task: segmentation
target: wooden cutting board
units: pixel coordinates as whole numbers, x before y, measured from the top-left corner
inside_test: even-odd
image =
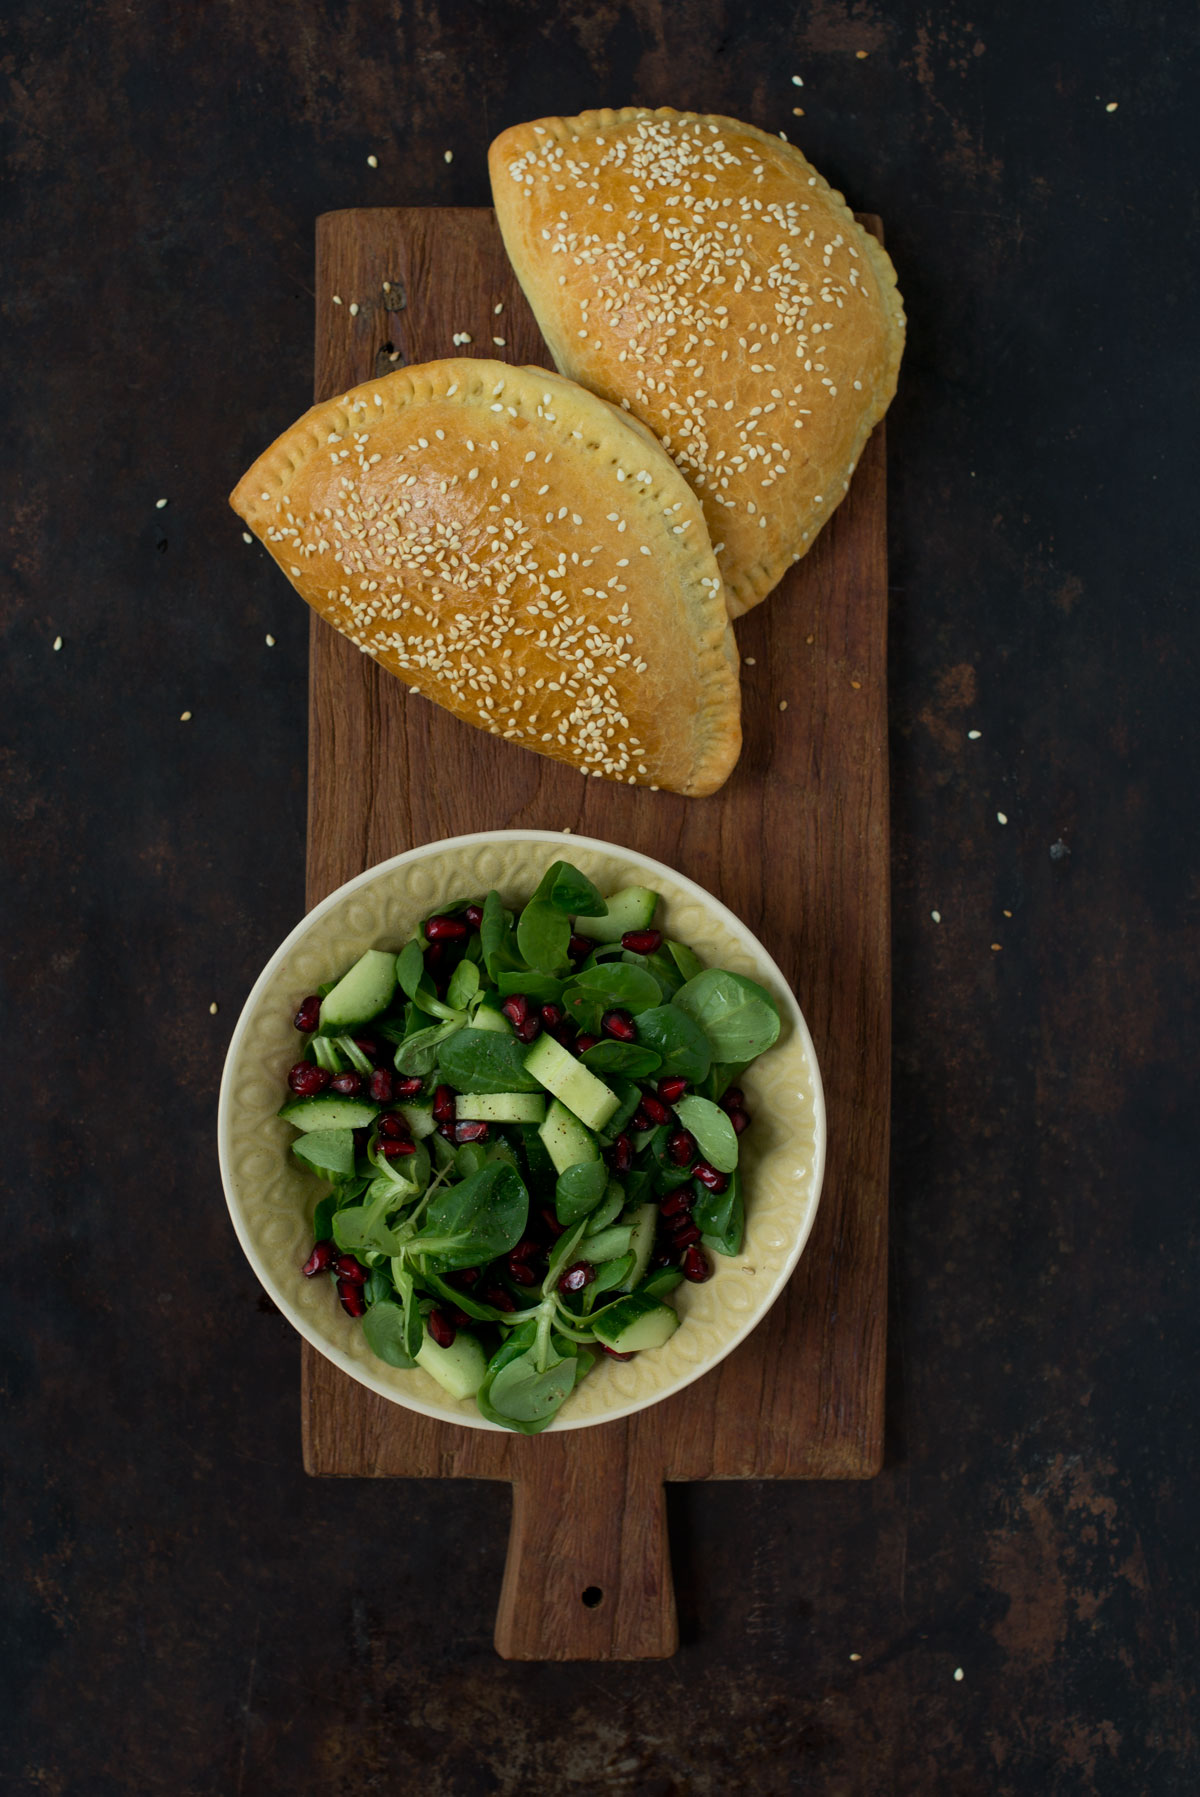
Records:
[[[488,1478],[513,1484],[511,1537],[495,1635],[500,1654],[519,1659],[636,1659],[671,1655],[678,1637],[666,1535],[664,1482],[720,1478],[866,1478],[878,1471],[882,1454],[890,1044],[885,465],[881,430],[863,455],[849,494],[809,555],[736,630],[743,658],[744,754],[725,788],[702,801],[592,780],[459,723],[403,686],[314,616],[311,635],[308,904],[375,863],[425,841],[493,827],[566,828],[652,854],[702,884],[743,917],[793,983],[816,1043],[828,1103],[829,1147],[824,1193],[813,1235],[785,1294],[753,1335],[709,1377],[627,1421],[531,1438],[466,1429],[421,1418],[368,1391],[303,1345],[303,1422],[305,1467],[313,1475]],[[461,353],[550,365],[488,209],[381,209],[328,214],[318,221],[315,395],[320,400],[403,365]]]

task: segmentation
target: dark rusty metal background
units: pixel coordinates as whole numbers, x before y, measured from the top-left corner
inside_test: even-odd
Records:
[[[1195,266],[1186,235],[1196,147],[1194,9],[971,4],[472,4],[25,4],[0,13],[4,339],[3,696],[5,1123],[2,1789],[67,1797],[392,1793],[891,1797],[1182,1797],[1196,1790],[1196,845],[1196,506],[1192,490]],[[302,909],[307,615],[224,503],[236,476],[309,401],[313,218],[341,205],[485,203],[488,138],[518,118],[631,100],[728,112],[791,134],[857,206],[881,212],[912,320],[902,388],[889,422],[893,604],[896,1064],[889,1466],[871,1486],[716,1486],[671,1492],[684,1646],[673,1663],[600,1668],[499,1663],[489,1642],[508,1519],[506,1493],[487,1486],[307,1482],[299,1464],[297,1339],[260,1293],[228,1227],[214,1161],[214,1095],[228,1033],[250,981]]]

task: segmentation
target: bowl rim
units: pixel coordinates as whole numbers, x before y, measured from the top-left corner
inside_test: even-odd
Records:
[[[784,1293],[811,1234],[823,1192],[827,1142],[827,1115],[820,1067],[810,1031],[794,991],[773,957],[742,919],[705,888],[658,859],[621,844],[576,833],[532,828],[475,831],[418,845],[381,861],[334,889],[302,916],[268,959],[249,992],[230,1037],[219,1087],[217,1125],[218,1160],[226,1204],[237,1239],[261,1285],[294,1329],[322,1355],[357,1382],[391,1402],[450,1427],[478,1428],[505,1437],[513,1434],[482,1417],[450,1416],[422,1399],[400,1395],[320,1335],[294,1305],[257,1249],[241,1212],[232,1169],[231,1116],[233,1069],[261,996],[282,961],[320,918],[355,892],[398,868],[451,851],[499,840],[585,848],[628,857],[650,873],[662,873],[716,913],[728,929],[765,962],[785,999],[792,1027],[798,1034],[812,1079],[813,1139],[812,1203],[779,1275],[776,1292],[763,1310],[753,1313],[721,1347],[665,1390],[624,1403],[601,1415],[574,1420],[557,1414],[543,1434],[617,1422],[676,1395],[715,1369],[760,1325]]]

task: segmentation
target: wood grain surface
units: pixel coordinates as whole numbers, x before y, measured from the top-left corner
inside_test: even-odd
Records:
[[[482,1478],[513,1483],[513,1525],[495,1640],[502,1655],[528,1659],[629,1659],[670,1655],[678,1639],[666,1546],[663,1482],[720,1478],[864,1478],[877,1472],[882,1455],[890,1041],[885,465],[881,430],[865,451],[848,496],[806,559],[736,628],[743,665],[743,756],[728,784],[703,801],[595,781],[463,725],[409,691],[314,616],[310,652],[308,904],[367,867],[414,845],[467,831],[512,827],[566,828],[654,854],[715,893],[757,933],[794,986],[815,1040],[828,1103],[829,1145],[824,1194],[810,1243],[785,1294],[753,1335],[714,1372],[675,1398],[622,1422],[533,1439],[458,1428],[413,1415],[360,1387],[304,1344],[304,1465],[316,1475]],[[315,393],[319,400],[398,366],[462,352],[547,365],[546,352],[506,259],[491,211],[443,208],[358,210],[327,214],[318,221]],[[472,344],[459,352],[452,336],[465,330]]]

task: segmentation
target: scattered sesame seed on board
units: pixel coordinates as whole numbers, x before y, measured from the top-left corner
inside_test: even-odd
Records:
[[[861,682],[857,680],[851,680],[850,683],[851,688],[855,690],[861,690]]]
[[[865,50],[858,50],[856,53],[856,59],[861,60],[867,59],[869,52]]]
[[[444,159],[445,163],[450,164],[453,159],[453,150],[447,149],[444,153]]]
[[[373,154],[367,156],[367,165],[373,169],[378,168],[378,158]]]
[[[218,1014],[219,1007],[216,1002],[211,1002],[209,1006],[209,1014],[214,1016]]]
[[[953,1677],[956,1682],[962,1682],[964,1678],[964,1672],[963,1668],[959,1667],[954,1670]]]
[[[351,316],[356,316],[360,310],[357,302],[350,302],[349,311]]]
[[[805,640],[807,645],[812,645],[816,638],[812,635],[808,635]]]
[[[782,712],[788,709],[788,700],[781,700],[777,708]]]
[[[1005,909],[1002,914],[1007,918],[1011,919],[1013,914],[1011,910]]]
[[[744,657],[744,665],[749,666],[756,666],[756,657]]]
[[[1007,815],[1000,811],[997,811],[996,816],[998,823],[1002,825],[1007,825],[1008,821]]]
[[[941,914],[939,910],[933,909],[930,914],[932,920],[936,923],[941,923]]]
[[[276,646],[276,640],[272,634],[268,633],[265,637],[265,646],[272,647]]]
[[[1001,944],[997,942],[994,942],[990,945],[992,952],[1001,952]]]
[[[63,639],[61,635],[58,635],[54,640],[52,647],[54,651],[58,651],[62,649],[63,645]]]
[[[504,304],[502,301],[495,304],[493,310],[495,315],[500,315],[504,309]]]
[[[189,710],[184,710],[180,715],[180,721],[191,721],[193,713]]]
[[[242,533],[243,540],[247,545],[252,545],[254,541],[253,535],[247,531]]]
[[[968,731],[968,740],[977,740],[981,738],[981,733],[978,729]]]
[[[801,117],[805,116],[805,109],[801,107],[792,107],[792,116]]]
[[[1111,101],[1106,104],[1105,112],[1112,113],[1118,109],[1118,102],[1114,101]]]
[[[164,509],[169,503],[168,499],[164,497],[165,498],[159,498],[156,502],[156,509]]]
[[[563,834],[571,834],[572,830],[570,826],[563,826],[561,832]]]
[[[332,297],[332,303],[339,306],[343,304],[341,296],[335,293]]]
[[[804,85],[802,77],[795,73],[791,78],[792,83],[794,86],[801,87]]]
[[[498,347],[506,347],[506,339],[498,336],[493,336],[492,340],[494,345]]]
[[[859,1653],[854,1652],[849,1655],[850,1662],[860,1662],[862,1657]]]

